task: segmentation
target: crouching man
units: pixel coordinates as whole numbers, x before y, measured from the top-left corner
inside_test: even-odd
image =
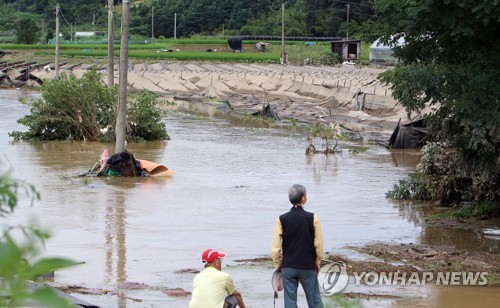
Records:
[[[229,274],[221,271],[222,259],[226,255],[213,249],[207,249],[202,254],[202,260],[205,265],[205,269],[194,277],[193,282],[193,291],[191,300],[189,306],[191,308],[230,308],[237,307],[246,308],[241,295],[241,294],[236,288],[232,279]]]

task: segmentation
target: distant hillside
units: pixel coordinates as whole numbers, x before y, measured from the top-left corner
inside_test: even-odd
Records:
[[[365,35],[372,27],[361,27],[362,23],[374,21],[375,11],[370,0],[328,1],[306,0],[292,0],[287,2],[283,10],[282,0],[232,0],[132,0],[130,31],[132,35],[151,37],[151,29],[154,28],[154,37],[173,37],[175,31],[177,37],[189,37],[196,34],[205,35],[281,35],[281,17],[283,12],[285,17],[285,36],[326,36],[330,37],[345,36],[349,33],[351,37]],[[84,1],[64,0],[0,0],[0,31],[16,29],[18,21],[24,18],[31,18],[38,23],[41,32],[53,32],[55,27],[55,7],[58,2],[61,8],[61,32],[87,31],[107,29],[107,0],[88,0]],[[119,26],[121,0],[115,0],[115,23],[118,32]]]

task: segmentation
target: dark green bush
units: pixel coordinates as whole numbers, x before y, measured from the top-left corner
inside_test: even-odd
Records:
[[[143,90],[129,104],[127,114],[127,138],[131,139],[154,140],[161,140],[170,139],[165,128],[165,124],[161,122],[162,111],[158,106],[162,103],[159,99],[159,95]]]
[[[450,215],[453,217],[459,219],[468,219],[473,217],[481,219],[487,219],[499,216],[500,214],[500,207],[498,202],[490,202],[486,201],[481,203],[474,202],[468,203],[462,205],[455,211]]]
[[[59,80],[45,80],[41,88],[41,98],[32,102],[30,113],[17,121],[30,129],[26,132],[13,132],[8,134],[16,139],[35,140],[87,140],[96,141],[100,140],[100,129],[113,124],[116,112],[117,88],[109,88],[101,82],[101,76],[97,71],[93,70],[85,73],[81,78],[62,73]]]
[[[340,60],[339,55],[330,51],[325,51],[316,56],[312,59],[312,60],[315,65],[320,65],[333,66],[340,63]]]
[[[473,179],[460,176],[456,171],[458,168],[456,165],[456,152],[451,149],[443,143],[435,142],[428,142],[422,149],[422,158],[415,173],[410,174],[408,178],[400,180],[398,184],[394,185],[394,189],[386,193],[387,197],[398,199],[431,200],[438,200],[444,205],[450,205],[473,200]]]
[[[115,122],[117,106],[117,87],[109,88],[102,82],[100,74],[95,69],[85,73],[80,79],[72,75],[61,74],[60,80],[45,80],[41,88],[42,97],[32,102],[30,113],[17,121],[30,129],[26,132],[15,131],[8,134],[16,139],[31,140],[74,140],[111,141],[115,139]],[[128,101],[127,138],[131,140],[155,140],[168,139],[168,135],[165,129],[165,125],[161,121],[161,113],[157,105],[159,104],[158,97],[141,91],[136,100]]]
[[[401,179],[394,185],[393,189],[386,193],[386,197],[394,199],[405,200],[430,200],[432,199],[427,188],[426,183],[423,179],[422,175],[417,172],[409,174],[408,178]]]

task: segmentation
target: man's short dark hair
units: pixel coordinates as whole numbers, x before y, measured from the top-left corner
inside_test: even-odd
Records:
[[[290,201],[293,205],[297,205],[301,203],[301,200],[303,196],[306,196],[306,188],[302,185],[298,184],[294,184],[289,190],[289,199]]]

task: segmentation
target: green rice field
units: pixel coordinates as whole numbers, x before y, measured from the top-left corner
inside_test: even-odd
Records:
[[[279,63],[281,56],[281,42],[272,42],[268,49],[264,52],[258,50],[255,44],[259,41],[243,41],[243,52],[232,52],[225,40],[209,39],[166,39],[157,40],[154,44],[136,41],[129,42],[128,54],[130,59],[143,59],[160,60],[169,59],[183,61],[206,61],[241,62]],[[59,51],[61,59],[68,58],[107,57],[108,53],[107,41],[98,41],[100,42],[84,43],[65,42],[60,44]],[[317,42],[312,46],[307,46],[302,42],[286,41],[284,47],[289,59],[293,63],[300,63],[307,59],[313,58],[326,53],[331,53],[329,42]],[[0,44],[0,51],[30,52],[34,57],[49,57],[55,55],[55,45],[51,44],[37,45],[13,44]],[[362,43],[361,63],[369,61],[369,44]],[[115,56],[119,56],[120,44],[114,44]]]

